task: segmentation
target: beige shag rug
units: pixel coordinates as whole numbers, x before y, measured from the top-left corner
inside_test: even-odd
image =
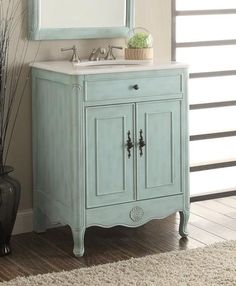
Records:
[[[100,286],[110,285],[114,286],[133,285],[140,285],[175,286],[179,285],[184,286],[236,286],[236,241],[229,241],[229,242],[214,244],[210,246],[184,251],[177,251],[149,256],[108,264],[73,270],[74,271],[55,273],[26,277],[19,277],[8,282],[0,283],[0,286],[26,286],[31,285],[35,286],[90,285],[94,286],[99,285]]]

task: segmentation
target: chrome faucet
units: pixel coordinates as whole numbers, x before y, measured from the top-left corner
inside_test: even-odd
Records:
[[[72,62],[77,63],[81,61],[79,55],[77,47],[75,45],[71,48],[61,48],[62,53],[63,52],[67,51],[71,51],[73,52],[72,56],[70,60]]]
[[[109,44],[108,49],[108,51],[106,56],[103,58],[106,60],[115,60],[116,58],[113,53],[113,49],[118,49],[122,50],[123,48],[124,47],[116,46],[110,46]]]
[[[93,49],[89,57],[89,61],[99,61],[101,58],[101,56],[105,55],[106,51],[104,48],[99,47],[98,49]]]

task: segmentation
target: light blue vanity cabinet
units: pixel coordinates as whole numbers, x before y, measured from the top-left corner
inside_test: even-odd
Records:
[[[84,252],[84,235],[86,228],[95,225],[103,227],[111,227],[117,225],[124,225],[130,227],[137,227],[153,219],[160,219],[180,211],[180,236],[187,236],[186,227],[189,213],[188,175],[189,169],[188,165],[187,88],[187,79],[188,75],[186,67],[177,64],[155,65],[148,67],[127,68],[99,69],[97,73],[89,69],[65,69],[61,71],[52,64],[39,64],[32,66],[33,108],[34,192],[34,228],[36,232],[44,232],[48,225],[57,223],[68,224],[72,230],[74,241],[74,254],[81,257]]]

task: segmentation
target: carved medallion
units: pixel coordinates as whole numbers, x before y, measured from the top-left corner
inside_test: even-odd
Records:
[[[130,212],[130,217],[132,221],[137,222],[141,220],[144,214],[144,212],[142,208],[137,206],[133,208]]]

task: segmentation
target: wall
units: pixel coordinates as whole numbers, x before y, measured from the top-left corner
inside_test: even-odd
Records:
[[[15,167],[14,175],[21,182],[22,188],[22,192],[20,206],[20,210],[28,209],[32,208],[32,155],[31,132],[31,98],[30,87],[29,85],[26,91],[25,91],[15,129],[10,147],[7,163]],[[171,0],[136,0],[136,26],[142,26],[150,30],[155,40],[154,46],[155,52],[155,58],[162,61],[169,60],[171,52],[170,40],[171,38]],[[110,43],[114,43],[120,45],[124,45],[124,39],[117,39],[115,40],[91,40],[69,41],[45,41],[40,43],[36,42],[31,42],[29,46],[29,50],[27,58],[28,62],[32,61],[33,57],[37,50],[40,44],[40,48],[37,57],[37,61],[65,59],[69,59],[69,54],[60,52],[61,47],[69,47],[73,44],[77,44],[80,50],[80,56],[83,58],[87,58],[92,48],[100,46],[105,47]],[[26,29],[25,24],[23,29]]]

